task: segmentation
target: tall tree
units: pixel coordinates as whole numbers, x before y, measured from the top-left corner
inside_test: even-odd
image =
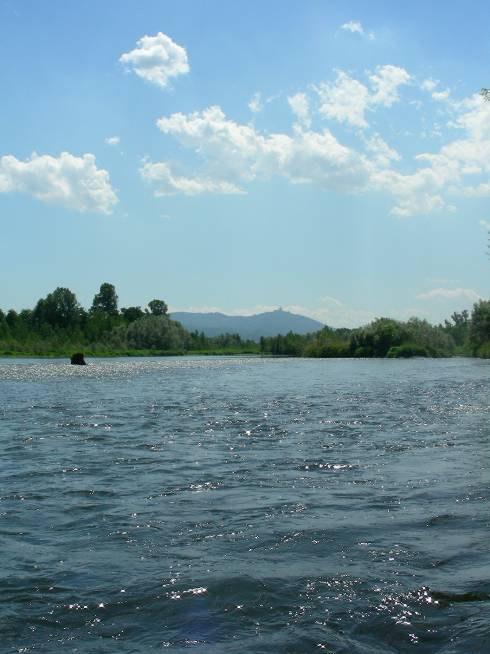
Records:
[[[35,325],[39,326],[46,323],[53,327],[66,328],[70,328],[79,325],[84,311],[78,302],[75,294],[67,288],[59,287],[49,294],[45,298],[38,301],[35,308],[32,313],[32,320]]]
[[[104,283],[100,287],[99,292],[94,297],[90,311],[93,313],[104,313],[113,316],[118,315],[118,298],[114,284]]]
[[[163,300],[157,299],[152,299],[148,304],[150,311],[151,315],[159,316],[167,314],[168,309],[167,304]]]

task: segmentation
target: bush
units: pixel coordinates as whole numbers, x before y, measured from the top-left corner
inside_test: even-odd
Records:
[[[484,343],[476,350],[476,355],[481,358],[490,359],[490,341],[488,341]]]

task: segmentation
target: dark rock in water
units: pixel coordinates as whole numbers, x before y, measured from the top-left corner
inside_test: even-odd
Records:
[[[78,352],[78,353],[73,354],[71,357],[71,364],[74,365],[86,365],[86,364],[83,353]]]

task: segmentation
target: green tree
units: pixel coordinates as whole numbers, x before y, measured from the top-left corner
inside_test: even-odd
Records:
[[[32,313],[32,322],[38,327],[44,324],[64,329],[76,327],[80,324],[84,311],[78,302],[75,294],[67,288],[59,287],[49,294],[45,298],[38,301],[35,308]]]
[[[126,322],[131,323],[145,315],[143,311],[140,306],[135,306],[133,307],[121,308],[120,312]]]
[[[447,320],[444,321],[444,331],[452,336],[456,345],[461,346],[465,344],[469,335],[470,323],[469,310],[463,310],[461,313],[455,312],[451,315],[451,321]]]
[[[481,300],[474,305],[471,317],[470,338],[470,343],[474,354],[479,354],[483,349],[490,352],[490,301]]]
[[[172,321],[165,316],[156,316],[148,315],[130,324],[127,329],[127,340],[130,347],[138,349],[175,350],[184,348],[187,335],[180,323]]]
[[[151,315],[158,316],[166,315],[168,310],[167,304],[162,300],[158,299],[154,299],[147,303],[150,310]]]
[[[93,314],[100,312],[112,316],[118,315],[118,298],[114,284],[104,283],[100,287],[99,292],[94,297],[90,311]]]

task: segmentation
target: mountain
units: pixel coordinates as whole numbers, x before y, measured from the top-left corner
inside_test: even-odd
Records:
[[[290,331],[301,334],[315,332],[323,328],[323,324],[310,318],[279,309],[274,311],[248,316],[233,316],[220,313],[207,313],[175,312],[170,315],[172,319],[179,322],[189,331],[203,332],[207,336],[215,336],[226,333],[237,333],[244,339],[259,340],[261,336],[274,336],[278,334],[286,334]]]

